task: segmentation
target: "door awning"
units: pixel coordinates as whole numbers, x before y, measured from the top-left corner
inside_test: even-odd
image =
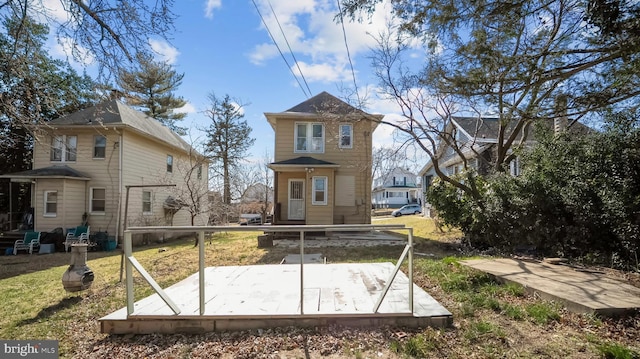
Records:
[[[341,166],[338,164],[306,156],[305,156],[295,158],[271,163],[267,166],[275,171],[285,172],[309,170],[315,168],[338,168]]]
[[[68,179],[89,181],[91,177],[66,165],[55,165],[53,166],[30,170],[0,175],[0,178],[9,178],[13,182],[23,182],[41,178],[46,179]]]

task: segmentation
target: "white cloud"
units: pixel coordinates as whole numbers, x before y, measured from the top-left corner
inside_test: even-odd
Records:
[[[346,32],[350,58],[354,65],[358,56],[367,51],[376,44],[372,35],[376,35],[387,28],[387,19],[391,8],[385,3],[379,4],[369,21],[355,22],[345,19],[343,34],[342,25],[334,19],[338,11],[335,1],[327,0],[303,0],[299,1],[281,0],[271,0],[272,10],[266,0],[257,0],[260,11],[270,31],[281,50],[291,65],[294,61],[289,49],[293,52],[297,60],[313,73],[302,72],[308,80],[323,82],[342,80],[351,77],[351,70],[344,38]],[[260,64],[269,60],[281,58],[274,44],[270,41],[255,46],[249,57],[254,64]],[[260,28],[266,32],[266,28],[261,23]],[[286,34],[286,38],[282,34]]]
[[[205,4],[205,17],[211,19],[213,18],[213,14],[214,10],[221,7],[222,5],[222,0],[207,0]]]
[[[40,2],[33,2],[29,5],[31,10],[29,15],[31,16],[40,22],[47,23],[51,20],[58,23],[62,23],[66,22],[70,19],[69,14],[65,7],[66,0],[43,0]]]
[[[157,40],[151,39],[149,43],[153,51],[157,54],[156,59],[165,62],[169,64],[174,64],[177,60],[177,58],[181,53],[174,47],[165,41],[161,40]]]
[[[189,114],[196,113],[198,112],[194,105],[189,102],[188,101],[185,105],[179,108],[175,109],[175,112],[180,113],[185,113]]]
[[[90,65],[94,63],[95,58],[89,50],[85,48],[73,43],[73,39],[69,38],[61,38],[51,46],[52,56],[62,59],[68,60],[75,68],[82,68]]]
[[[298,70],[298,66],[292,65],[292,71],[297,75],[301,71],[307,81],[330,82],[335,82],[348,80],[351,76],[350,72],[347,72],[344,66],[337,64],[332,64],[328,62],[316,64],[308,64],[304,62],[299,62],[300,71]]]

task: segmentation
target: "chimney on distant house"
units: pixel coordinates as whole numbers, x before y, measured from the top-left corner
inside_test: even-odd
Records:
[[[554,129],[554,134],[558,134],[565,131],[568,125],[567,110],[567,94],[558,94],[555,99],[555,106]]]

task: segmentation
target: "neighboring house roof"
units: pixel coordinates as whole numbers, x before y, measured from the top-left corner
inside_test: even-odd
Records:
[[[54,166],[24,171],[0,176],[0,178],[22,179],[45,178],[63,178],[81,180],[91,180],[90,176],[74,169],[66,165],[54,165]]]
[[[466,138],[473,144],[473,148],[467,148],[463,149],[464,156],[471,155],[480,154],[490,148],[492,144],[498,143],[497,137],[499,129],[499,118],[495,117],[451,117],[451,123],[459,130],[463,133]],[[578,121],[564,123],[568,126],[568,131],[572,134],[585,134],[593,130]],[[457,155],[450,158],[442,158],[441,166],[448,166],[455,162],[459,162]],[[433,163],[430,159],[425,166],[418,172],[421,177],[433,167]],[[534,128],[530,128],[528,132],[526,142],[535,142]],[[506,133],[508,136],[516,125],[515,120],[507,125]],[[549,120],[542,123],[552,130],[554,126],[554,120]],[[523,133],[520,133],[516,139],[520,139]]]
[[[475,139],[475,142],[497,143],[497,139],[500,123],[499,118],[493,117],[452,117],[451,121],[458,129],[462,131],[467,138],[471,139]],[[585,133],[591,130],[580,122],[574,121],[569,124],[568,130],[572,133]],[[505,133],[509,135],[517,124],[516,121],[511,121],[507,126]],[[527,141],[534,141],[534,130],[531,126],[527,137]],[[549,120],[542,123],[552,129],[554,125],[553,120]],[[522,134],[518,134],[518,139],[520,138]]]
[[[384,116],[377,114],[370,114],[358,109],[328,93],[324,91],[319,94],[283,112],[277,113],[264,113],[273,128],[275,129],[276,117],[294,117],[299,118],[302,116],[311,116],[316,117],[323,114],[335,116],[342,116],[346,118],[350,117],[358,119],[365,117],[372,120],[372,130],[375,129]]]
[[[337,168],[341,166],[338,164],[306,156],[302,156],[296,158],[270,163],[269,167],[273,169],[276,168],[282,169],[287,168],[299,168],[304,166],[307,167],[314,167]]]
[[[55,128],[68,127],[126,127],[146,136],[187,152],[193,151],[190,145],[178,135],[162,124],[158,121],[116,100],[111,100],[97,105],[56,119],[49,122],[48,125]]]

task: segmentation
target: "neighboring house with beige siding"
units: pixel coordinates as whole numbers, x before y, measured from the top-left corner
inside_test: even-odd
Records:
[[[34,145],[32,170],[2,176],[16,182],[32,182],[32,206],[34,210],[34,228],[38,231],[49,231],[59,227],[68,228],[79,226],[85,219],[91,227],[91,232],[106,231],[111,236],[122,236],[125,220],[128,226],[151,225],[191,225],[191,216],[188,209],[192,205],[193,192],[201,193],[202,201],[206,201],[208,188],[208,162],[181,138],[159,122],[115,100],[112,100],[49,122],[38,130],[39,138]],[[206,225],[208,214],[202,214],[194,218],[197,225]],[[127,218],[124,218],[127,187],[129,191]],[[207,203],[200,203],[201,208],[205,208]]]
[[[371,224],[371,180],[372,158],[372,134],[383,116],[368,114],[351,106],[326,92],[322,93],[283,112],[264,114],[275,132],[274,162],[268,165],[274,172],[274,195],[275,201],[274,224]]]

